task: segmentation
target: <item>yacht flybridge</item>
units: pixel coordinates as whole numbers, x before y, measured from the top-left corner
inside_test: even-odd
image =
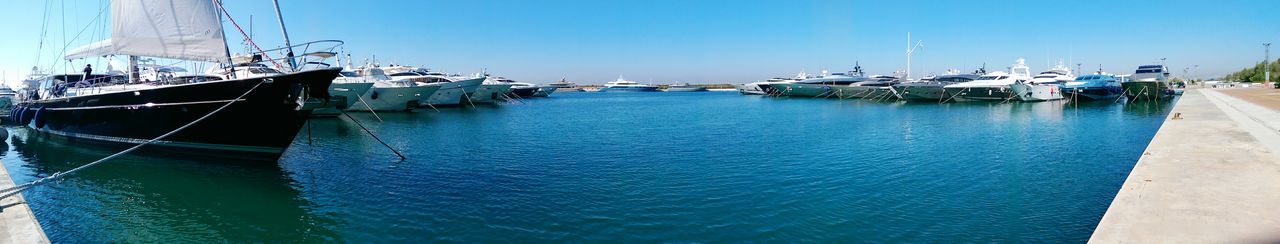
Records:
[[[275,71],[258,75],[241,75],[231,72],[229,77],[203,76],[199,79],[155,81],[143,82],[138,73],[122,74],[70,74],[48,75],[32,80],[38,90],[15,108],[17,121],[40,132],[83,139],[134,145],[151,140],[153,145],[180,150],[163,150],[167,152],[180,152],[275,160],[287,149],[312,110],[326,105],[330,96],[326,91],[339,72],[339,68],[299,69],[294,56],[266,60],[275,65]],[[140,56],[199,62],[232,63],[219,17],[223,13],[218,2],[203,0],[117,0],[111,2],[110,38],[75,49],[63,57],[68,60],[118,55],[129,55],[131,66],[136,66]],[[226,67],[254,70],[260,66],[237,66],[233,64]],[[172,16],[184,16],[175,20]]]

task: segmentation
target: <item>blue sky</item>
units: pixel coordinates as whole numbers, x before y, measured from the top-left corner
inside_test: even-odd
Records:
[[[905,69],[906,32],[925,45],[913,58],[912,70],[916,77],[956,68],[969,71],[985,63],[990,71],[1003,69],[1023,57],[1035,72],[1046,68],[1047,61],[1061,59],[1083,64],[1089,72],[1101,67],[1112,73],[1131,73],[1136,66],[1168,58],[1167,64],[1180,76],[1184,67],[1200,66],[1195,73],[1203,77],[1220,76],[1262,60],[1262,42],[1280,42],[1280,1],[754,1],[611,0],[607,1],[417,1],[281,0],[284,13],[293,42],[334,38],[346,41],[345,49],[359,61],[375,56],[383,64],[393,63],[422,66],[453,73],[475,73],[482,69],[520,81],[546,83],[565,77],[578,83],[602,83],[620,76],[642,82],[740,83],[825,69],[845,72],[857,61],[871,74],[886,74]],[[69,49],[97,40],[105,28],[90,27],[83,38],[71,40],[75,33],[88,25],[106,1],[88,0],[10,1],[0,16],[9,37],[0,39],[0,67],[11,84],[35,63],[45,3],[52,5],[41,67],[49,67],[64,45]],[[225,3],[232,16],[244,26],[253,15],[255,40],[266,48],[282,45],[270,1],[231,0]],[[228,24],[227,35],[235,46],[240,35]]]

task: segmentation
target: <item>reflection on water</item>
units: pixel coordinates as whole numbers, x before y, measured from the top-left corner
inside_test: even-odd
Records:
[[[61,181],[32,189],[23,194],[52,241],[164,241],[168,240],[209,241],[233,239],[254,240],[335,240],[333,233],[323,227],[326,220],[308,214],[309,203],[299,197],[288,178],[276,164],[246,163],[216,159],[184,159],[150,156],[125,156],[68,177]],[[10,127],[12,150],[6,153],[4,162],[17,182],[27,182],[76,167],[117,152],[119,148],[85,143],[69,143],[66,138],[40,134],[23,127]]]
[[[278,163],[249,163],[216,159],[127,156],[25,194],[53,241],[249,241],[400,242],[425,241],[494,242],[536,241],[553,242],[629,241],[633,242],[860,241],[879,242],[1084,242],[1173,103],[1063,103],[912,103],[764,97],[710,92],[706,93],[569,93],[494,107],[431,109],[410,113],[380,113],[381,122],[368,112],[351,114],[409,158],[401,161],[346,118],[313,119]],[[10,127],[14,135],[3,162],[18,183],[84,164],[115,152],[118,148],[75,143]]]

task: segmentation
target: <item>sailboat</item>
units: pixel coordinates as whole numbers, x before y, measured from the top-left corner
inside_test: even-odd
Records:
[[[285,68],[275,60],[269,59],[278,69],[267,67],[241,67],[231,61],[222,26],[220,2],[205,0],[116,0],[111,2],[111,38],[78,48],[63,57],[68,60],[115,55],[129,55],[131,70],[139,56],[191,61],[221,63],[228,69],[252,69],[258,76],[238,76],[233,71],[230,76],[179,84],[142,82],[136,72],[127,74],[64,74],[46,75],[37,80],[37,92],[17,106],[18,122],[42,133],[103,142],[135,145],[163,137],[151,144],[167,153],[214,155],[253,159],[276,160],[286,151],[314,109],[326,106],[329,97],[328,88],[341,68],[292,69],[293,55],[289,55],[290,70],[280,71]]]

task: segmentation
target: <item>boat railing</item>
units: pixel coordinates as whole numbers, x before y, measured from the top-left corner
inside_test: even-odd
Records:
[[[294,45],[286,47],[282,47],[273,49],[263,50],[262,53],[281,53],[285,54],[278,58],[273,57],[262,61],[267,62],[281,62],[290,63],[288,55],[289,49],[296,52],[293,56],[292,64],[295,64],[294,71],[298,71],[327,68],[333,66],[325,62],[329,59],[338,56],[336,50],[345,43],[340,40],[318,40]]]

